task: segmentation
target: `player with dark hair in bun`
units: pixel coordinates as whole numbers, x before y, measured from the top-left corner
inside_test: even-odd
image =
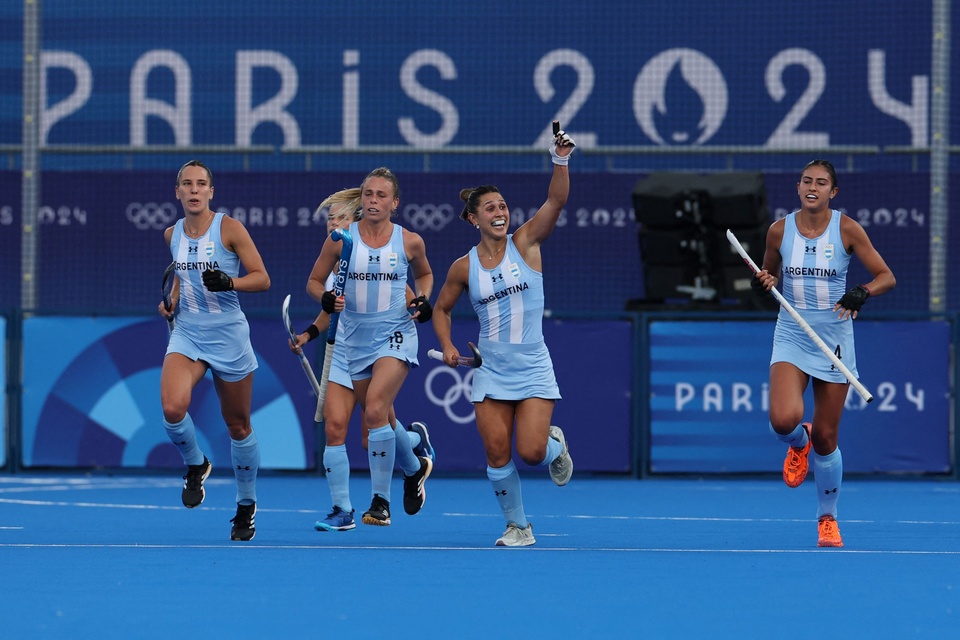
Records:
[[[486,451],[487,474],[508,527],[495,546],[517,547],[535,545],[534,531],[524,511],[519,473],[512,459],[514,434],[518,456],[530,466],[548,467],[552,480],[561,487],[572,477],[573,464],[562,429],[551,425],[554,404],[561,397],[542,332],[544,304],[541,245],[551,234],[569,195],[568,161],[576,144],[555,122],[555,145],[549,148],[554,166],[546,200],[534,216],[510,234],[510,211],[496,186],[488,185],[462,190],[460,195],[465,205],[460,217],[479,230],[480,242],[451,266],[437,301],[432,321],[443,352],[443,360],[449,367],[457,366],[460,355],[451,338],[451,312],[462,294],[467,292],[480,322],[479,350],[483,357],[481,367],[474,370],[472,394],[477,424]]]
[[[893,289],[897,280],[858,222],[830,206],[838,191],[836,171],[828,160],[813,160],[806,165],[796,188],[802,207],[769,226],[762,266],[752,283],[760,296],[780,285],[784,299],[793,307],[853,375],[857,376],[853,323],[867,299]],[[783,469],[784,482],[791,487],[800,487],[808,472],[811,447],[818,498],[818,547],[843,547],[837,519],[837,505],[842,479],[842,459],[838,443],[839,426],[850,383],[782,307],[776,325],[770,369],[769,420],[774,435],[789,446]],[[874,279],[845,291],[849,261],[855,253]],[[805,410],[803,395],[812,378],[814,405],[812,422],[802,422]]]

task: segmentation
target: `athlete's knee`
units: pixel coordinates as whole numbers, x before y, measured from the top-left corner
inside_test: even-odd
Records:
[[[769,417],[769,423],[771,432],[775,435],[786,435],[794,431],[802,420],[802,413],[798,414],[793,412],[777,411],[771,410]]]
[[[186,417],[189,406],[189,398],[186,402],[182,401],[178,401],[162,398],[161,401],[163,414],[165,421],[171,424],[176,424],[182,422]]]
[[[229,420],[225,419],[229,435],[232,440],[242,440],[247,438],[252,431],[252,428],[249,419],[239,419]]]
[[[546,456],[546,445],[538,446],[522,445],[518,442],[517,449],[517,453],[523,462],[530,466],[536,466],[543,462]]]
[[[325,423],[325,438],[327,446],[338,446],[344,444],[348,429],[348,424],[338,419],[330,419],[328,418]]]

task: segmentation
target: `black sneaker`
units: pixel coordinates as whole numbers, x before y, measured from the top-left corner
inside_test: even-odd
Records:
[[[433,464],[431,458],[420,456],[420,470],[411,476],[404,476],[404,495],[403,499],[405,512],[410,515],[414,515],[420,511],[425,501],[426,494],[425,489],[425,482],[432,470]]]
[[[231,531],[230,539],[234,541],[248,541],[253,539],[255,535],[255,524],[256,502],[248,505],[238,504],[236,515],[231,521],[233,524]]]
[[[212,465],[205,455],[203,462],[197,465],[188,465],[187,475],[183,476],[184,482],[182,493],[182,502],[185,507],[190,508],[194,508],[200,505],[203,501],[205,497],[205,492],[203,484],[212,471]]]
[[[391,524],[389,507],[389,502],[378,494],[375,493],[369,510],[364,513],[361,520],[365,524],[379,526],[388,526]]]

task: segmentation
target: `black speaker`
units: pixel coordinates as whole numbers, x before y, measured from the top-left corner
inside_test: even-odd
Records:
[[[704,217],[714,227],[720,229],[749,228],[764,224],[769,225],[771,221],[764,179],[762,173],[732,173],[714,174],[703,177],[703,188],[709,195],[709,215]]]
[[[752,306],[751,272],[726,239],[726,229],[733,230],[749,255],[759,264],[762,260],[767,229],[771,221],[763,176],[759,173],[743,172],[700,175],[689,173],[655,172],[636,182],[632,195],[636,220],[640,223],[639,241],[645,276],[646,300],[651,301],[686,298],[692,301],[715,301],[721,299],[732,299]]]
[[[665,230],[647,227],[642,228],[639,232],[639,239],[642,262],[646,265],[679,266],[695,266],[701,263],[702,252],[706,250],[699,229],[693,226],[676,229]]]
[[[695,285],[700,270],[698,265],[672,266],[644,265],[645,300],[650,301],[663,301],[669,299],[687,299],[691,297],[690,293],[677,288],[680,287],[691,287]]]
[[[701,225],[703,210],[702,202],[706,195],[698,186],[698,175],[660,172],[651,174],[637,182],[632,193],[635,216],[637,221],[647,227],[666,229]]]

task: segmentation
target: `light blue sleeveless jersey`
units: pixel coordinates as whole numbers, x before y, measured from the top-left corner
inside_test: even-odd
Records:
[[[208,269],[220,270],[233,278],[239,276],[239,259],[237,255],[223,246],[221,239],[221,225],[224,213],[218,211],[205,235],[198,239],[191,239],[183,233],[183,219],[178,220],[174,228],[170,246],[172,255],[177,264],[177,274],[180,280],[180,290],[179,313],[224,313],[240,309],[239,299],[236,291],[218,292],[210,292],[203,286],[202,272]]]
[[[500,343],[527,344],[543,341],[542,326],[544,303],[543,275],[525,264],[510,234],[507,238],[505,257],[497,267],[489,270],[481,267],[476,247],[471,248],[469,255],[469,296],[480,323],[480,340]]]
[[[487,398],[510,401],[532,398],[561,399],[553,368],[552,360],[543,338],[542,325],[544,306],[543,275],[526,265],[510,234],[507,238],[504,256],[498,266],[488,270],[481,266],[476,246],[469,251],[468,294],[481,326],[478,345],[483,359],[483,365],[475,370],[472,383],[471,402],[480,402]]]
[[[830,221],[824,233],[816,239],[809,239],[799,233],[796,224],[796,213],[789,214],[785,219],[784,233],[780,248],[782,259],[781,283],[784,296],[796,310],[830,310],[846,291],[846,275],[851,256],[846,252],[841,238],[840,227],[841,213],[833,209]]]
[[[167,353],[179,353],[191,359],[205,361],[216,376],[229,382],[239,381],[255,370],[259,365],[250,340],[248,323],[241,309],[236,291],[210,292],[202,284],[202,272],[208,269],[218,269],[234,278],[239,276],[239,257],[223,245],[221,238],[221,226],[225,213],[216,213],[207,232],[201,238],[193,239],[183,234],[183,218],[177,221],[170,242],[171,254],[177,265],[177,274],[180,280],[180,295],[177,311],[177,322],[168,344]]]
[[[807,322],[850,371],[857,377],[853,324],[852,319],[840,320],[833,308],[847,290],[846,277],[851,256],[844,247],[840,230],[841,212],[832,209],[830,222],[822,235],[814,239],[807,238],[798,232],[795,212],[786,216],[780,250],[782,261],[780,280],[783,296]],[[796,322],[785,309],[781,308],[775,330],[771,363],[789,362],[811,376],[831,382],[846,383],[846,379]]]
[[[390,240],[386,245],[378,249],[371,248],[364,243],[358,228],[358,223],[354,222],[348,227],[353,240],[353,246],[344,291],[346,312],[361,314],[377,313],[395,310],[405,311],[406,304],[405,295],[407,281],[408,265],[403,243],[403,228],[394,224]]]
[[[344,291],[345,309],[341,314],[337,340],[344,343],[343,355],[348,365],[351,379],[356,380],[368,378],[372,375],[372,365],[382,357],[391,357],[406,362],[412,367],[418,366],[417,354],[419,345],[417,329],[406,309],[406,290],[408,274],[408,264],[403,243],[403,228],[395,224],[389,240],[382,248],[371,248],[363,242],[357,223],[353,222],[349,228],[353,243]]]

